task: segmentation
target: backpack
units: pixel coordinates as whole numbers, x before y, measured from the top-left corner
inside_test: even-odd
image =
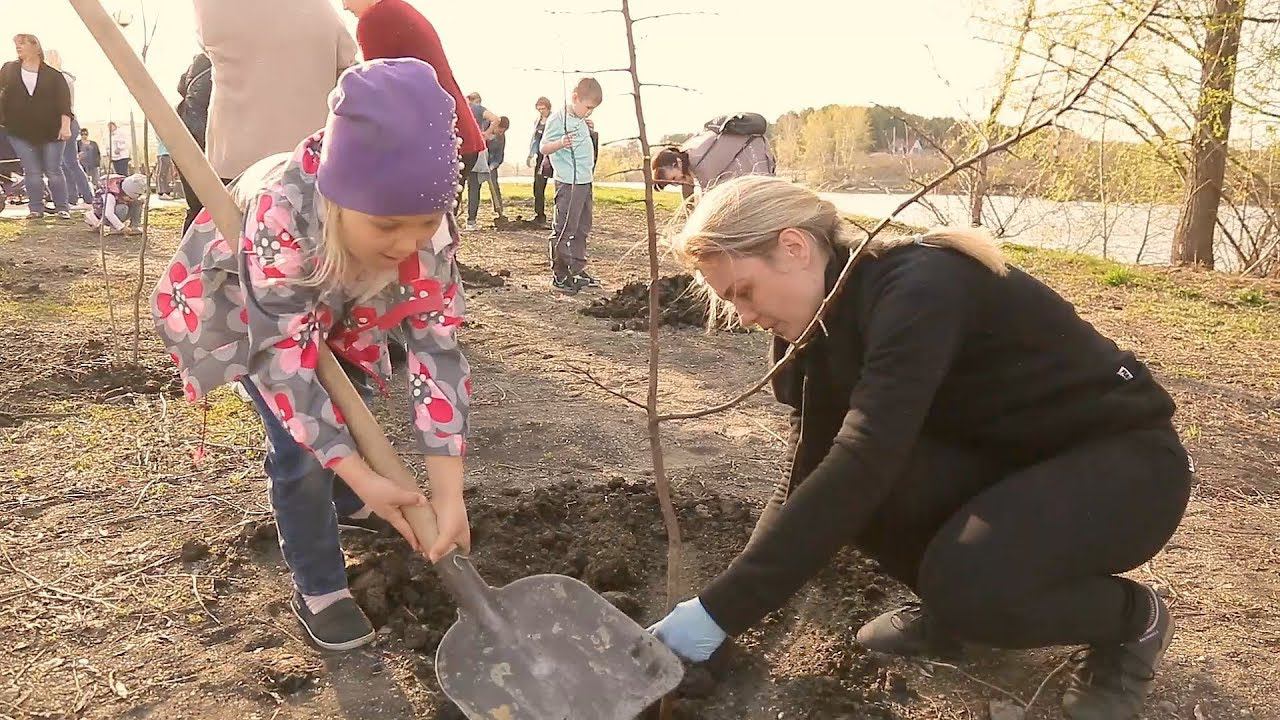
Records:
[[[719,116],[704,124],[704,128],[717,134],[740,135],[745,136],[764,135],[768,128],[768,122],[762,114],[749,112],[736,113],[738,114]]]

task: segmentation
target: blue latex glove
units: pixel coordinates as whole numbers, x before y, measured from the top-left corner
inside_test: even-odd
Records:
[[[705,662],[725,640],[727,635],[707,612],[697,597],[678,604],[665,618],[647,629],[673,651],[685,659],[695,662]]]

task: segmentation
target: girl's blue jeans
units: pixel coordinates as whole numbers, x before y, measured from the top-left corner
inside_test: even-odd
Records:
[[[338,515],[348,516],[361,509],[365,504],[348,486],[331,471],[324,468],[312,454],[296,442],[268,406],[253,382],[242,380],[242,384],[252,398],[265,427],[268,446],[265,467],[268,478],[270,503],[275,517],[283,557],[291,573],[295,588],[304,595],[321,595],[347,588],[345,562],[339,540]],[[367,403],[372,393],[367,384],[353,378]]]

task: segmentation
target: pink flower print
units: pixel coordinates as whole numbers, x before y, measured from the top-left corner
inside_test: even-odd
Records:
[[[293,316],[288,323],[286,337],[273,346],[277,351],[277,361],[281,369],[290,375],[297,374],[301,369],[314,370],[317,365],[319,353],[317,342],[321,333],[328,328],[331,323],[330,313],[327,308],[321,307],[316,312]]]
[[[357,330],[347,329],[329,339],[331,347],[348,360],[365,367],[370,367],[381,357],[381,348],[372,342],[371,338],[361,335]]]
[[[190,380],[186,380],[183,385],[184,395],[187,400],[193,402],[198,401],[198,393],[194,385]]]
[[[420,330],[425,329],[434,321],[438,321],[444,302],[440,283],[432,278],[415,279],[401,286],[406,298],[406,302],[411,303],[418,312],[408,317],[413,328]]]
[[[290,399],[285,393],[277,393],[272,398],[275,411],[282,424],[294,439],[307,438],[307,427],[301,416],[296,415]]]
[[[356,306],[351,309],[348,315],[348,323],[354,329],[358,331],[362,331],[367,329],[376,325],[378,318],[376,310],[374,308],[363,306]]]
[[[301,152],[300,162],[303,172],[309,175],[314,175],[318,172],[321,154],[320,150],[323,134],[324,133],[320,132],[313,135],[304,143]]]
[[[463,386],[467,399],[473,396],[473,389],[471,377],[468,376],[464,379]]]
[[[171,265],[156,296],[156,306],[171,334],[175,337],[180,338],[195,332],[199,324],[199,316],[204,310],[203,286],[198,267],[190,271],[179,261]]]
[[[430,378],[425,369],[420,367],[418,371],[410,372],[410,390],[412,400],[415,404],[415,423],[418,428],[424,431],[432,430],[436,425],[452,422],[455,411],[434,380]]]

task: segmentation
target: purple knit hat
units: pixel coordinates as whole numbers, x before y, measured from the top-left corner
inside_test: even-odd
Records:
[[[431,65],[411,58],[373,60],[356,65],[343,72],[329,98],[329,112],[316,182],[323,197],[339,206],[376,216],[429,214],[454,211],[459,184],[460,161],[454,100],[440,85]]]

